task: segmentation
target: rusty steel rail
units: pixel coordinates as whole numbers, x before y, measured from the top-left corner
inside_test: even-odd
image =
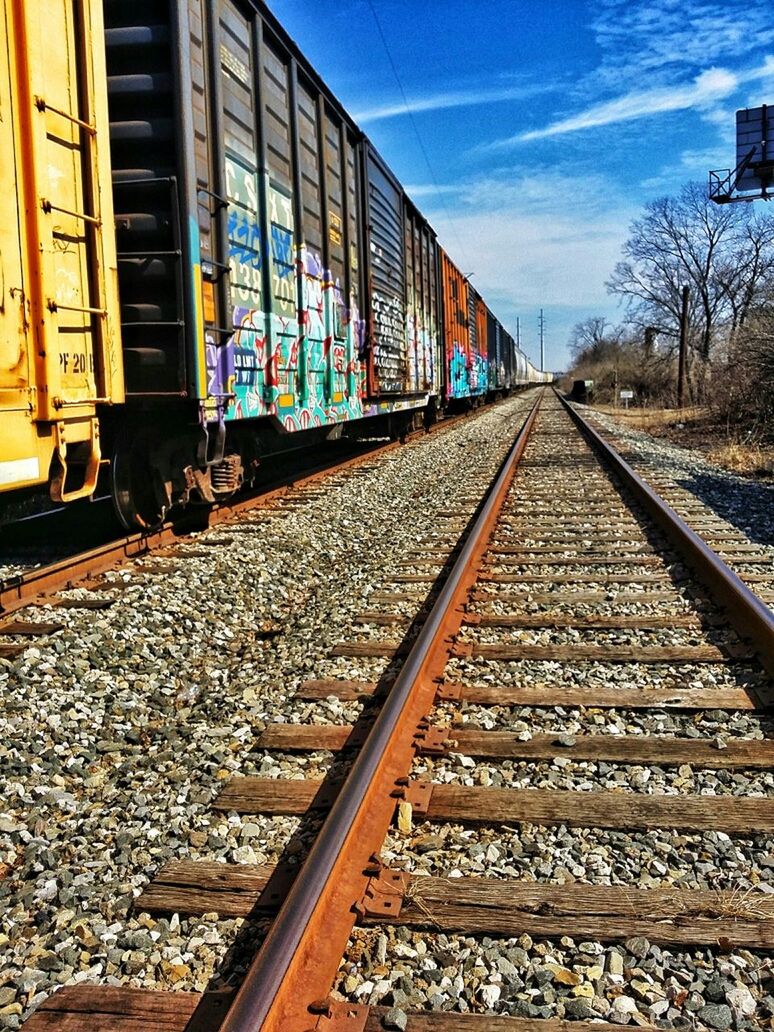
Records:
[[[13,575],[0,582],[0,617],[5,617],[31,604],[40,597],[57,591],[74,587],[111,569],[121,562],[146,557],[183,540],[191,533],[228,523],[247,511],[257,508],[299,487],[313,483],[334,473],[356,467],[375,457],[400,448],[401,442],[392,441],[347,459],[324,462],[304,473],[292,474],[243,499],[217,504],[207,513],[207,526],[193,528],[190,523],[164,525],[155,530],[135,532],[50,564]],[[431,432],[446,431],[468,415],[449,417],[431,428]],[[420,429],[409,435],[409,440],[426,432]]]
[[[485,551],[535,422],[544,391],[541,391],[488,493],[460,553],[354,763],[299,874],[220,1027],[222,1032],[307,1032],[328,1009],[327,998],[369,880],[378,865],[377,857],[411,768],[416,738],[432,705],[438,682],[448,661],[450,642],[461,626],[467,592],[476,579]]]
[[[767,672],[774,675],[774,615],[769,608],[742,580],[635,471],[611,445],[560,395],[556,392],[570,416],[591,446],[674,544],[699,579],[707,586],[714,597],[727,611],[730,622],[741,638],[749,640],[758,653]]]

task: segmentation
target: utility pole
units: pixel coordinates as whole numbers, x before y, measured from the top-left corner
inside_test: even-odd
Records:
[[[688,314],[690,293],[690,287],[684,286],[682,292],[682,301],[680,321],[680,330],[677,397],[678,408],[683,408],[686,372],[687,344],[689,325],[689,318]]]
[[[545,322],[543,309],[541,307],[539,321],[540,343],[540,368],[541,372],[544,371],[545,364],[544,359],[544,338]]]

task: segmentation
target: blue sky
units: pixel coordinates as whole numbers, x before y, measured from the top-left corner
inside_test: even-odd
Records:
[[[576,322],[596,313],[618,321],[622,312],[605,287],[630,225],[648,199],[677,192],[688,179],[706,180],[708,170],[733,165],[735,109],[774,101],[774,5],[768,0],[562,0],[344,0],[325,6],[305,0],[269,0],[269,7],[373,141],[435,227],[445,247],[513,333],[520,316],[523,347],[536,358],[539,308],[545,308],[548,368],[565,366],[570,329]],[[414,118],[409,117],[371,7],[373,3]]]

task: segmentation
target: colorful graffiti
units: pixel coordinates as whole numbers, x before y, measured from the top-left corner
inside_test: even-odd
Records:
[[[407,342],[404,321],[403,303],[399,297],[374,290],[371,298],[374,330],[374,369],[380,392],[400,393],[406,389]]]
[[[488,386],[488,361],[486,356],[477,353],[473,353],[470,357],[468,369],[469,369],[469,382],[471,395],[478,395],[486,393]]]
[[[208,396],[223,404],[227,422],[269,416],[276,418],[287,431],[304,430],[417,406],[417,400],[394,399],[366,404],[366,331],[355,297],[345,298],[343,284],[326,269],[319,253],[297,242],[291,196],[265,180],[269,224],[268,240],[264,238],[258,215],[259,177],[232,158],[227,159],[230,313],[234,332],[223,342],[208,334],[206,342]],[[435,381],[435,343],[427,331],[416,327],[407,334],[399,300],[373,296],[374,321],[378,332],[374,357],[382,391],[400,393],[404,388],[407,361],[413,368],[411,391],[425,392]]]
[[[449,358],[449,379],[447,391],[447,397],[454,399],[461,399],[486,393],[488,386],[488,362],[486,357],[477,353],[467,355],[461,346],[455,342],[453,350]]]
[[[408,354],[409,358],[408,369],[409,375],[408,390],[415,392],[420,392],[436,388],[436,352],[437,342],[431,332],[422,326],[420,318],[409,311],[407,318],[406,332],[408,343]]]
[[[257,177],[231,158],[227,159],[227,184],[229,200],[230,292],[233,333],[222,345],[211,337],[207,339],[208,396],[229,400],[224,417],[230,421],[274,415],[287,430],[296,431],[363,417],[362,396],[363,375],[360,359],[363,349],[363,325],[353,298],[347,306],[340,281],[335,281],[317,253],[296,244],[291,197],[266,183],[270,226],[268,246],[268,298],[264,299],[264,244],[257,214]]]

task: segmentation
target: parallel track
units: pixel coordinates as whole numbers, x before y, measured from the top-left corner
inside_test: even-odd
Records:
[[[324,748],[353,758],[345,782],[233,779],[214,804],[221,811],[327,817],[301,870],[177,862],[162,870],[137,903],[138,910],[235,916],[278,914],[237,993],[181,994],[78,986],[65,989],[47,1001],[26,1026],[31,1030],[81,1028],[85,1012],[94,1030],[182,1029],[360,1032],[383,1028],[384,1010],[329,996],[354,927],[386,924],[469,935],[573,936],[611,943],[639,935],[664,946],[764,949],[774,947],[774,916],[765,908],[734,909],[730,893],[552,884],[493,878],[418,878],[383,866],[378,856],[395,816],[404,831],[418,818],[496,828],[525,822],[587,828],[709,830],[731,833],[774,832],[774,798],[472,786],[411,779],[415,757],[443,759],[448,753],[537,765],[559,754],[573,759],[746,770],[772,768],[774,742],[586,734],[559,742],[556,735],[451,729],[448,709],[459,701],[482,706],[584,707],[701,712],[707,709],[762,711],[771,707],[774,667],[774,616],[756,592],[771,593],[774,577],[767,557],[745,550],[732,533],[718,531],[717,550],[743,572],[734,573],[578,418],[548,394],[534,407],[476,518],[454,549],[452,527],[433,542],[457,553],[452,564],[441,547],[412,558],[412,573],[393,576],[384,600],[431,590],[430,600],[411,624],[397,611],[363,613],[362,626],[397,628],[404,635],[341,642],[338,656],[403,657],[398,673],[378,682],[308,682],[302,698],[364,699],[364,717],[356,726],[271,725],[257,744],[262,748],[301,752]],[[410,1013],[406,1032],[523,1032],[567,1030],[561,1020],[528,1021],[500,1014]],[[594,671],[597,664],[633,667],[631,682],[608,687]],[[539,684],[534,664],[557,664],[562,676]],[[702,679],[705,669],[721,670],[720,685]],[[673,631],[674,642],[666,646],[653,632]],[[559,515],[559,492],[574,515]],[[588,675],[579,686],[571,676],[580,667]]]
[[[2,619],[40,599],[91,580],[123,562],[161,553],[168,548],[203,530],[239,519],[245,513],[268,504],[293,490],[311,485],[335,472],[355,469],[402,445],[396,440],[376,445],[345,459],[334,457],[308,469],[279,477],[235,500],[183,515],[179,521],[166,523],[156,531],[125,534],[53,562],[46,563],[0,579],[0,636],[3,632]],[[436,424],[430,431],[438,433],[451,428],[463,419],[468,418],[466,414],[449,417]],[[426,431],[420,430],[407,435],[407,440],[421,436]],[[49,521],[58,514],[50,514]]]

